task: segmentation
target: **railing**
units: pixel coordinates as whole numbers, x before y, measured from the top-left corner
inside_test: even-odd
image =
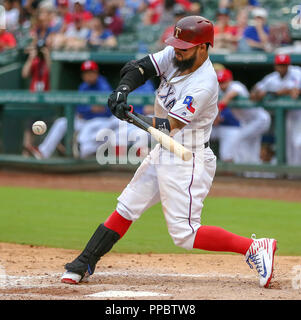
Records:
[[[68,127],[66,137],[66,152],[69,159],[72,158],[72,142],[74,130],[74,120],[75,106],[79,104],[106,104],[109,93],[81,93],[73,91],[55,91],[43,93],[31,93],[27,91],[19,90],[6,91],[0,90],[0,103],[6,109],[8,105],[13,104],[15,107],[12,112],[22,112],[23,108],[27,108],[34,105],[53,107],[63,106],[64,110],[64,114],[68,120]],[[287,110],[301,109],[301,99],[294,100],[286,97],[276,99],[268,97],[259,103],[255,103],[247,99],[240,98],[233,101],[229,107],[242,108],[259,107],[263,107],[274,114],[274,134],[276,146],[276,151],[277,165],[271,165],[227,164],[219,162],[219,167],[228,171],[237,171],[241,172],[246,170],[273,171],[282,173],[301,172],[301,167],[290,167],[286,165],[285,158],[285,114]],[[150,104],[154,102],[154,94],[130,94],[128,98],[128,102],[133,105]],[[0,155],[0,164],[3,159],[7,159],[4,154]],[[19,162],[23,156],[20,155]]]

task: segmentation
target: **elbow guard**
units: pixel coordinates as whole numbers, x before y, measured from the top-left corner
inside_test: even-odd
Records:
[[[130,89],[132,91],[136,89],[138,87],[142,85],[149,79],[154,76],[156,76],[156,70],[153,65],[148,55],[145,57],[139,60],[134,60],[130,61],[124,65],[120,72],[121,82],[120,80],[119,86],[122,85],[127,85]]]

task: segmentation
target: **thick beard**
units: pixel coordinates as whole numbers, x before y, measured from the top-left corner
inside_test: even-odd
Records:
[[[176,56],[174,56],[172,61],[174,66],[181,72],[185,71],[193,67],[194,64],[196,59],[196,55],[195,53],[192,57],[186,60],[184,60],[180,61],[176,59]]]

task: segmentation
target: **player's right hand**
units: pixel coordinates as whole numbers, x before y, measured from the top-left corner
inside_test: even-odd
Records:
[[[129,87],[125,85],[120,85],[117,89],[112,92],[108,99],[108,105],[113,115],[114,115],[121,120],[127,120],[126,111],[130,111],[131,109],[127,104],[127,97],[130,91]]]

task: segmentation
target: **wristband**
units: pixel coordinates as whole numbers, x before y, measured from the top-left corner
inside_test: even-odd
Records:
[[[221,102],[220,103],[219,101],[218,106],[219,111],[223,111],[227,106],[225,103]]]

